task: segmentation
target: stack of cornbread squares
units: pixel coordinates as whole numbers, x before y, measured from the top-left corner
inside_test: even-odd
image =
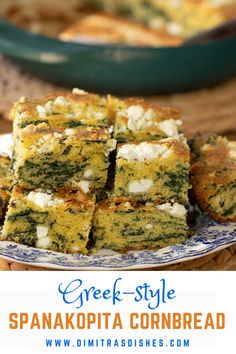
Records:
[[[132,99],[123,101],[110,96],[104,98],[75,88],[71,93],[57,93],[35,100],[24,98],[14,105],[10,115],[14,121],[13,137],[14,141],[12,164],[14,177],[14,186],[3,230],[2,239],[40,248],[62,252],[87,254],[92,240],[96,249],[107,248],[123,252],[128,250],[155,249],[183,241],[187,238],[186,205],[188,201],[190,152],[186,140],[179,130],[181,123],[179,110],[147,105],[142,101]]]

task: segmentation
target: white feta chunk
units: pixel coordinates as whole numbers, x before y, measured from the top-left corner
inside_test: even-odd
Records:
[[[78,186],[82,189],[84,193],[88,193],[90,188],[89,189],[90,185],[90,182],[86,181],[80,181],[78,184]]]
[[[157,209],[168,212],[171,216],[178,218],[185,218],[186,214],[187,214],[187,210],[184,206],[177,203],[175,203],[172,205],[169,203],[164,203],[166,204],[158,205],[156,207]]]
[[[40,239],[39,239],[36,244],[36,247],[44,249],[45,247],[45,249],[49,247],[51,243],[51,239],[49,237],[45,237]]]
[[[142,162],[147,159],[148,160],[150,160],[160,156],[167,157],[168,155],[162,155],[169,151],[169,148],[163,145],[159,144],[152,144],[147,142],[143,142],[139,144],[124,144],[119,150],[117,156],[119,158],[123,158],[129,161],[137,160],[138,161]]]
[[[87,92],[81,89],[77,88],[73,88],[72,93],[78,95],[83,95],[87,94]]]
[[[66,98],[62,96],[58,96],[54,101],[54,105],[61,106],[68,106],[69,104],[69,103]]]
[[[89,178],[93,176],[93,171],[91,169],[87,169],[84,173],[84,177],[87,178]]]
[[[142,180],[138,180],[130,182],[128,188],[129,193],[142,193],[146,192],[152,187],[154,183],[153,180],[149,179],[140,179]]]
[[[49,231],[49,227],[46,225],[38,225],[36,228],[37,238],[40,239],[47,237]]]
[[[172,119],[168,120],[166,120],[158,123],[157,125],[158,127],[166,136],[171,137],[178,135],[178,126],[182,125],[182,121],[178,120],[177,121]]]
[[[60,205],[64,203],[64,200],[59,198],[53,198],[51,194],[44,193],[42,192],[35,192],[31,191],[26,198],[27,198],[27,200],[33,203],[40,208],[48,208],[48,207]]]

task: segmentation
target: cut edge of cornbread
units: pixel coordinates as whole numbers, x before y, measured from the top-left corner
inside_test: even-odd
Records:
[[[113,200],[109,201],[103,201],[97,204],[95,214],[93,221],[93,236],[96,249],[108,248],[120,252],[125,252],[133,250],[152,249],[157,249],[171,245],[184,242],[187,238],[187,233],[188,229],[187,225],[186,216],[187,211],[185,206],[175,203],[166,203],[162,204],[148,203],[139,203],[127,199],[122,202],[118,203]]]
[[[230,221],[236,221],[236,146],[236,142],[230,141],[224,137],[218,136],[215,134],[202,134],[198,133],[190,142],[192,153],[191,170],[190,174],[193,188],[192,191],[193,195],[203,212],[207,213],[214,219],[221,222]]]
[[[92,220],[95,207],[95,196],[87,196],[85,193],[62,190],[55,192],[40,189],[33,191],[26,191],[16,185],[13,190],[6,217],[1,238],[3,240],[12,241],[33,247],[66,253],[77,253],[88,254],[87,246],[92,225]]]

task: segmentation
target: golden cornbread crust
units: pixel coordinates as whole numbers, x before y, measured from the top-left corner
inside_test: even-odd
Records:
[[[14,106],[10,113],[10,119],[14,120],[14,124],[15,130],[27,127],[27,126],[32,124],[36,126],[42,123],[47,123],[52,128],[72,128],[80,126],[84,126],[86,127],[93,126],[103,128],[108,128],[109,124],[109,111],[107,105],[107,100],[104,98],[94,94],[90,94],[80,89],[73,89],[73,93],[56,92],[40,98],[31,100],[26,97],[21,97],[19,101]]]
[[[84,103],[88,105],[92,105],[97,104],[101,100],[100,96],[99,96],[95,94],[85,92],[82,94],[75,94],[68,92],[61,91],[57,91],[49,94],[45,96],[37,98],[38,99],[31,99],[25,98],[25,102],[16,102],[10,111],[9,119],[13,121],[16,117],[16,110],[18,107],[22,111],[29,114],[29,115],[33,112],[34,112],[36,104],[37,105],[43,105],[47,103],[47,102],[51,100],[55,100],[56,98],[61,96],[67,99],[72,102],[79,103]],[[101,104],[105,104],[105,100],[100,102]]]
[[[197,134],[190,142],[192,152],[191,165],[191,180],[193,188],[193,194],[201,209],[217,221],[236,221],[236,201],[235,197],[236,193],[236,142],[230,142],[225,138],[220,136],[209,134]]]
[[[164,118],[165,119],[180,119],[181,117],[181,110],[176,108],[163,107],[158,105],[159,104],[152,103],[148,103],[145,101],[141,99],[133,98],[129,98],[125,100],[122,103],[128,107],[136,105],[138,105],[142,106],[145,110],[152,109],[155,111],[160,119]]]
[[[119,142],[136,141],[143,141],[158,140],[169,137],[177,136],[180,132],[179,126],[182,126],[181,116],[181,112],[179,109],[164,107],[135,98],[130,98],[126,100],[122,100],[109,96],[108,101],[109,109],[114,122],[114,136]]]

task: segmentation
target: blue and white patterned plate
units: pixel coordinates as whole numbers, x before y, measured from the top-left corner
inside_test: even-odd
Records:
[[[207,217],[199,213],[195,213],[194,224],[191,228],[193,235],[185,243],[175,245],[158,250],[147,250],[122,254],[117,253],[108,250],[104,250],[96,254],[88,256],[63,254],[50,251],[42,250],[4,241],[0,241],[0,257],[10,261],[23,263],[29,265],[65,270],[116,270],[139,269],[159,267],[190,260],[218,251],[231,245],[236,243],[236,223],[218,223]],[[7,151],[6,142],[10,143],[10,136],[4,139],[4,150]],[[0,136],[0,146],[2,151],[3,141]]]

